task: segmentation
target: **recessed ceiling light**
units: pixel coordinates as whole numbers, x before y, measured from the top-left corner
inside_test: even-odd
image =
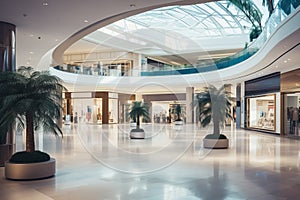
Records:
[[[278,65],[276,65],[275,68],[278,68]]]
[[[84,23],[88,23],[88,20],[84,20]]]
[[[44,6],[48,6],[48,3],[47,2],[43,2],[42,6],[43,5]]]
[[[31,52],[28,53],[33,54],[35,53],[31,51]]]
[[[287,63],[287,60],[284,60],[284,63]]]
[[[292,59],[288,58],[288,62],[289,61]]]

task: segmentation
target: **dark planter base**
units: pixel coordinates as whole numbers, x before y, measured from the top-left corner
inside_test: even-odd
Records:
[[[55,164],[56,164],[55,159],[51,158],[49,161],[36,163],[30,163],[22,164],[7,162],[5,164],[5,176],[7,179],[18,180],[30,180],[48,178],[54,176],[55,174],[56,169]]]

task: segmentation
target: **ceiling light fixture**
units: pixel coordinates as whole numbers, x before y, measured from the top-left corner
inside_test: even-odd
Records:
[[[44,6],[48,6],[49,4],[47,2],[43,2],[42,6],[43,5]]]
[[[284,60],[284,63],[287,63],[287,60]]]
[[[88,20],[84,20],[84,23],[88,23]]]

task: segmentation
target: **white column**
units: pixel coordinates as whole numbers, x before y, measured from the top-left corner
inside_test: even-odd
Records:
[[[193,103],[194,97],[194,88],[192,87],[187,87],[186,90],[186,123],[193,123],[194,121],[194,107]]]
[[[246,128],[245,119],[245,117],[247,113],[245,113],[245,99],[246,101],[245,96],[245,83],[243,83],[245,82],[241,83],[241,120],[240,125],[241,123],[241,128]]]
[[[141,61],[142,57],[141,54],[138,54],[135,58],[134,60],[133,58],[132,66],[133,64],[132,69],[131,77],[132,76],[140,76],[141,68],[142,70],[141,65]]]
[[[138,101],[143,101],[142,96],[142,94],[140,93],[136,93],[135,96],[135,100]]]

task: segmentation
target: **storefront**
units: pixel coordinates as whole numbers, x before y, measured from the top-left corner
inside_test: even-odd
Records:
[[[245,119],[245,128],[259,130],[266,132],[274,133],[276,134],[280,134],[280,72],[274,73],[266,76],[251,80],[245,82],[245,114],[246,112]]]
[[[267,95],[256,97],[248,97],[247,99],[248,111],[248,128],[263,129],[273,131],[275,131],[275,127],[276,119],[275,111],[276,99],[275,100],[276,95],[274,94],[270,94],[272,95]]]
[[[100,92],[76,92],[74,93],[66,92],[64,96],[63,109],[63,114],[65,123],[71,122],[74,123],[84,123],[99,124],[118,123],[118,93]]]
[[[186,106],[185,102],[180,101],[153,101],[152,104],[152,118],[154,123],[170,123],[175,121],[178,117],[177,113],[176,112],[176,107],[179,105],[181,109],[181,113],[180,118],[184,121],[186,121],[186,114],[185,116],[186,110]]]
[[[179,104],[181,107],[181,119],[186,122],[186,94],[184,93],[179,93],[177,94],[155,94],[143,95],[142,98],[143,98],[145,103],[149,104],[150,110],[151,122],[158,123],[169,123],[174,122],[177,118],[175,107]]]
[[[300,105],[300,82],[299,78],[300,74],[300,69],[298,69],[293,71],[285,73],[281,75],[281,82],[282,104],[282,114],[283,112],[282,122],[283,126],[282,127],[282,132],[284,135],[300,137],[300,111],[299,113]]]

